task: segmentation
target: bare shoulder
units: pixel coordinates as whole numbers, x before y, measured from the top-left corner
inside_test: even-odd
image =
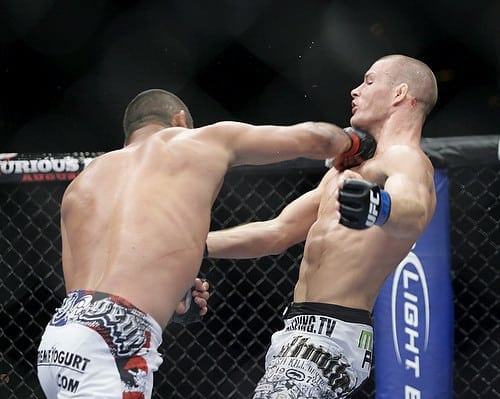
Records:
[[[397,178],[421,183],[427,185],[433,183],[434,169],[429,159],[421,149],[404,145],[393,145],[376,154],[373,158],[368,160],[361,164],[359,168],[354,169],[366,179],[375,182],[383,187],[387,179],[392,178],[392,180]]]
[[[385,160],[383,163],[387,173],[388,179],[387,183],[393,188],[398,187],[403,190],[410,192],[411,188],[418,191],[421,199],[427,198],[429,205],[434,203],[435,192],[434,181],[434,169],[430,160],[424,152],[419,148],[398,145],[390,148],[384,153]]]
[[[407,145],[397,144],[399,145],[392,145],[385,149],[381,155],[387,158],[393,158],[397,159],[407,157],[415,158],[416,159],[426,155],[421,148]]]
[[[393,145],[388,148],[380,155],[379,159],[388,165],[391,169],[394,168],[405,170],[412,169],[416,172],[420,171],[424,173],[431,172],[433,173],[433,166],[428,157],[421,148],[405,145]]]
[[[229,135],[233,132],[237,132],[243,129],[249,129],[252,125],[240,122],[232,121],[220,121],[197,128],[193,129],[197,134],[210,135]]]

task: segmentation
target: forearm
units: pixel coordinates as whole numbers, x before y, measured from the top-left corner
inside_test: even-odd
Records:
[[[243,164],[253,164],[258,165],[285,161],[302,157],[311,159],[322,160],[337,156],[349,150],[352,144],[350,137],[338,126],[324,122],[304,122],[289,126],[253,126],[251,134],[238,136],[239,142],[236,148],[234,165]]]
[[[317,188],[306,193],[293,201],[284,208],[277,217],[266,221],[257,221],[222,230],[209,232],[206,243],[207,245],[208,257],[217,258],[230,258],[234,259],[253,258],[270,255],[277,255],[286,251],[289,247],[305,240],[309,229],[316,219],[320,199],[321,191]]]
[[[286,244],[280,239],[281,235],[271,227],[269,222],[254,222],[248,224],[242,225],[227,229],[210,232],[207,237],[207,249],[209,258],[218,258],[235,259],[254,258],[269,255],[273,255],[278,254],[286,250]]]
[[[339,155],[349,151],[352,145],[352,141],[348,134],[341,128],[333,124],[325,122],[307,122],[300,125],[307,127],[306,128],[314,133],[320,138],[314,142],[318,144],[312,147],[310,153],[306,156],[309,158],[322,160],[325,159],[339,156]]]

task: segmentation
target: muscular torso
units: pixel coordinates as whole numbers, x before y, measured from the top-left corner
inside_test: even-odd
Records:
[[[164,328],[181,297],[192,284],[199,268],[202,251],[210,223],[210,212],[228,165],[227,155],[217,148],[196,140],[185,133],[176,137],[178,129],[169,129],[167,133],[157,134],[144,141],[104,155],[94,160],[68,188],[63,199],[61,210],[62,224],[63,268],[67,291],[81,289],[102,291],[124,297],[142,310],[152,315]]]
[[[332,169],[323,178],[324,187],[321,193],[321,200],[316,221],[309,230],[306,241],[303,258],[300,266],[299,279],[295,287],[294,300],[298,302],[306,301],[330,303],[372,311],[378,293],[385,280],[409,252],[418,237],[398,238],[390,235],[381,228],[376,226],[363,230],[350,229],[337,222],[334,196],[337,185],[338,172]],[[386,177],[380,173],[377,163],[381,161],[373,159],[364,163],[357,171],[365,179],[375,182],[383,187]]]

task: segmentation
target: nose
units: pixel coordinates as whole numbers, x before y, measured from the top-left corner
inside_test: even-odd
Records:
[[[355,97],[359,96],[359,90],[360,86],[355,87],[357,88],[352,89],[350,93],[353,98],[355,98]]]

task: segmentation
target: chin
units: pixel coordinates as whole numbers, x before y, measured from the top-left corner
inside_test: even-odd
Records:
[[[350,119],[350,126],[357,128],[360,128],[360,124],[358,118],[354,117],[356,116],[354,114]]]
[[[360,119],[355,116],[357,115],[353,115],[350,119],[350,126],[352,126],[354,128],[361,130],[365,130],[364,126],[365,126]]]

